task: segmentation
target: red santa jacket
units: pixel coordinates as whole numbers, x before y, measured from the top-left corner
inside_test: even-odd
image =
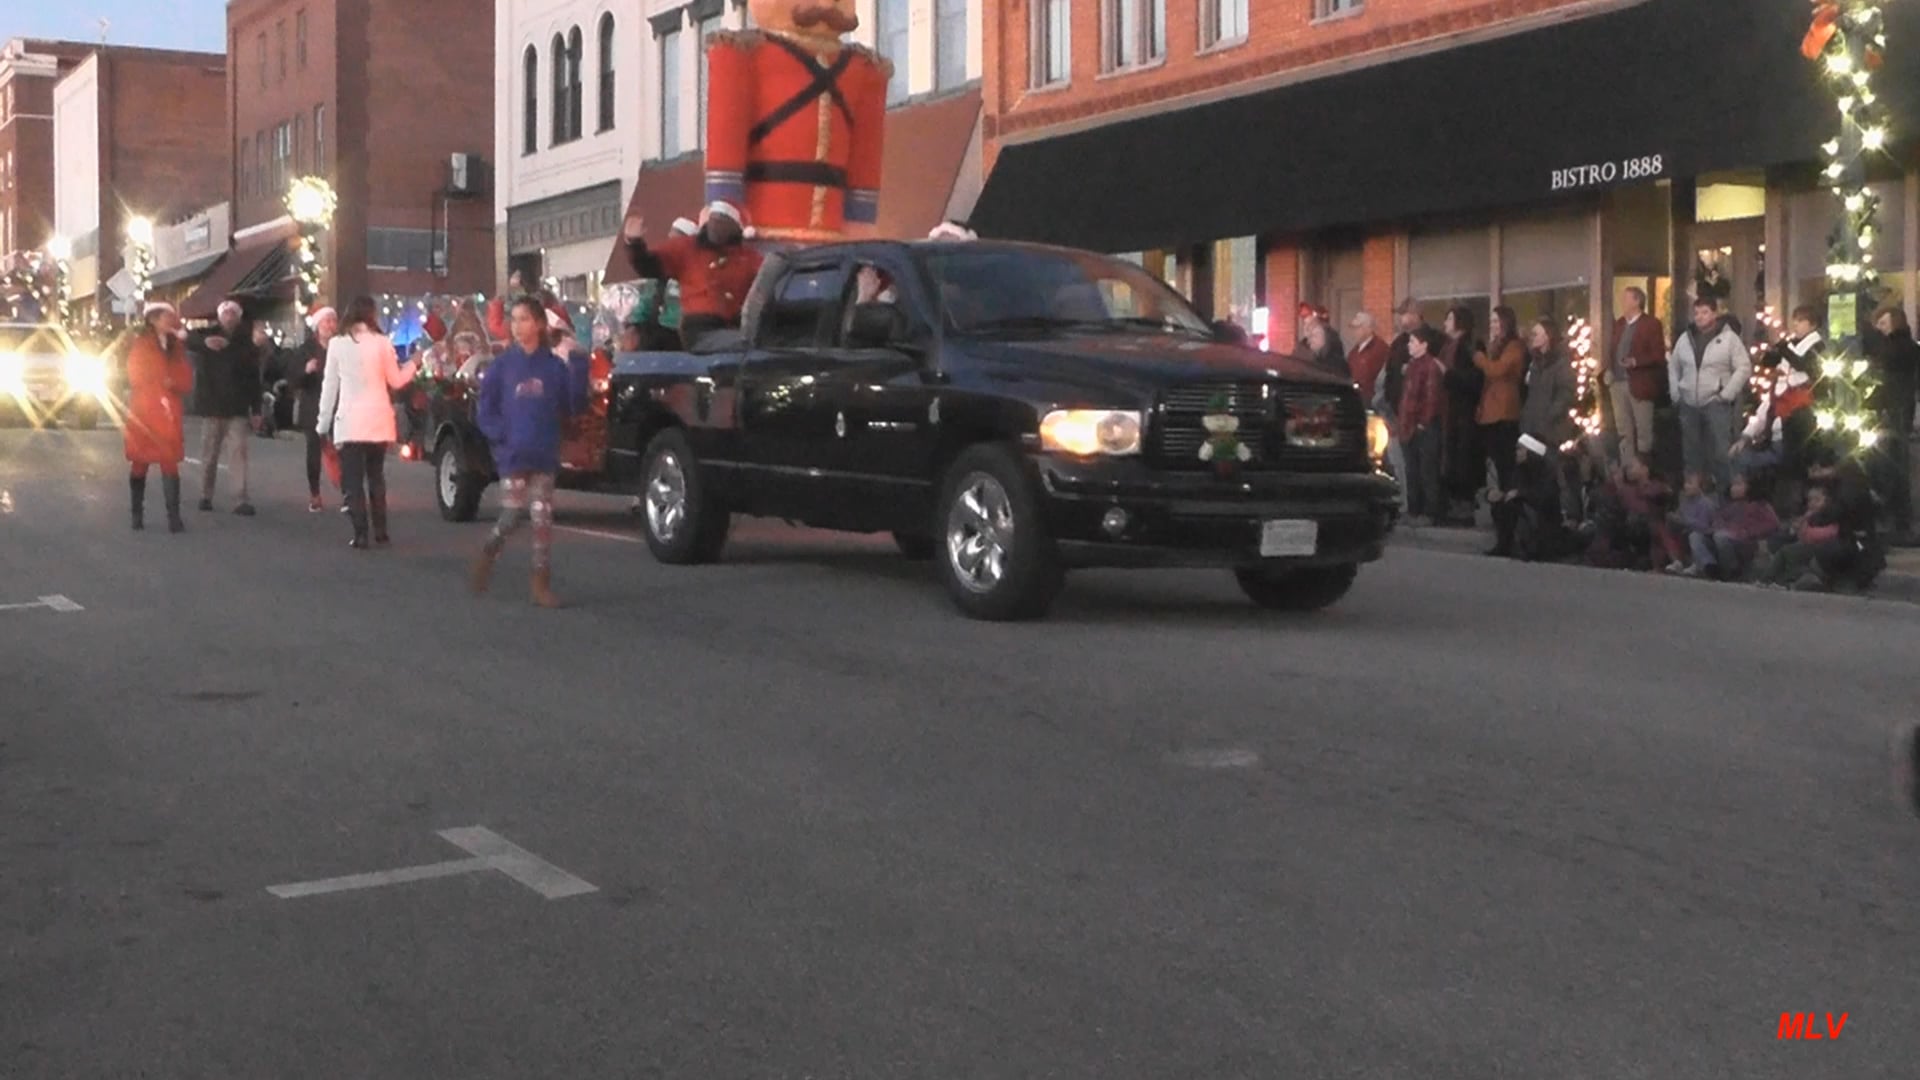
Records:
[[[760,253],[742,244],[722,249],[701,243],[697,237],[676,235],[654,248],[641,241],[628,241],[628,254],[636,273],[645,278],[667,277],[679,283],[681,317],[714,317],[731,325],[738,324],[751,286],[764,261]]]
[[[708,47],[708,115],[705,157],[707,199],[742,205],[762,238],[798,241],[826,241],[840,238],[845,222],[876,222],[890,64],[862,46],[832,42],[812,42],[760,30],[712,34]]]

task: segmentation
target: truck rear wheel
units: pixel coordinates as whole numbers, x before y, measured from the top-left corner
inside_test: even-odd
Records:
[[[1236,579],[1245,595],[1257,605],[1268,610],[1296,612],[1314,612],[1331,606],[1346,595],[1357,578],[1358,566],[1345,566],[1286,569],[1263,567],[1244,568],[1235,571]]]
[[[654,436],[644,455],[641,518],[647,544],[657,560],[668,565],[691,565],[714,562],[723,550],[731,525],[731,513],[711,501],[689,444],[683,432],[672,427]]]
[[[962,452],[947,472],[941,491],[938,566],[951,597],[963,613],[974,618],[998,622],[1043,618],[1064,584],[1064,574],[1052,537],[1048,534],[1036,486],[1020,453],[1002,445],[979,445]]]
[[[484,484],[466,465],[457,439],[450,436],[441,439],[435,450],[434,462],[436,502],[443,520],[462,523],[473,521],[477,515]]]

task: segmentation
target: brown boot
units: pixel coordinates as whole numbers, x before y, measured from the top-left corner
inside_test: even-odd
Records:
[[[475,559],[470,570],[470,588],[476,596],[483,595],[488,591],[498,552],[489,547],[484,549]]]
[[[536,606],[549,609],[561,608],[562,604],[550,589],[551,579],[551,569],[537,569],[533,572],[531,589],[532,601]]]

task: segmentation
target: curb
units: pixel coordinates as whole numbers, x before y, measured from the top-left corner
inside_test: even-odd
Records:
[[[1410,529],[1403,525],[1394,530],[1389,546],[1484,559],[1482,552],[1492,543],[1492,534],[1478,529],[1434,527]],[[1920,605],[1920,573],[1888,567],[1877,577],[1871,590],[1861,594],[1823,593],[1817,595]],[[1574,563],[1545,563],[1537,564],[1565,569],[1593,569]],[[1662,574],[1652,574],[1663,579],[1681,580]],[[1718,585],[1725,583],[1707,581],[1702,583]]]

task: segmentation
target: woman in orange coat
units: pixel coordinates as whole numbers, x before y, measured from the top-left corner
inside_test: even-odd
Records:
[[[179,466],[184,457],[184,399],[192,387],[193,375],[181,334],[181,319],[171,304],[152,303],[145,308],[145,330],[132,343],[127,363],[128,413],[125,422],[125,453],[130,465],[131,520],[133,530],[143,530],[146,483],[151,466],[160,467],[169,528],[174,533],[185,531],[180,509]]]
[[[1493,465],[1496,477],[1494,495],[1513,490],[1522,407],[1522,389],[1525,377],[1526,351],[1518,335],[1516,313],[1509,307],[1494,308],[1490,339],[1485,353],[1474,355],[1474,363],[1485,376],[1475,419],[1481,433],[1481,443]],[[1487,554],[1497,556],[1509,555],[1509,534],[1502,531],[1500,543]]]

